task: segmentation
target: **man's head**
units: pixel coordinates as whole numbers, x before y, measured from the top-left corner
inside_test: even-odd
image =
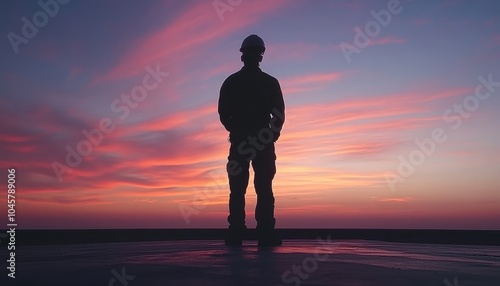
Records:
[[[240,51],[242,53],[241,60],[247,65],[258,65],[262,61],[265,50],[265,45],[263,40],[258,35],[252,34],[244,39],[241,46]]]

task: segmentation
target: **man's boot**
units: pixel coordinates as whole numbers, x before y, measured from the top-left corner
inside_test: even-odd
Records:
[[[231,225],[227,231],[225,242],[225,245],[232,246],[241,246],[242,244],[243,238],[245,237],[246,231],[247,230],[246,226],[238,227],[232,227]]]

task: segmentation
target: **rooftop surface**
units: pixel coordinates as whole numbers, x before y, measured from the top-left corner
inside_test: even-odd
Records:
[[[119,286],[178,285],[382,285],[456,286],[498,285],[500,278],[500,246],[490,246],[405,243],[350,239],[326,238],[284,240],[284,246],[273,248],[259,248],[254,240],[245,241],[243,247],[226,247],[221,240],[142,241],[134,242],[100,243],[53,245],[29,245],[18,247],[16,251],[16,283],[6,285],[115,285]]]

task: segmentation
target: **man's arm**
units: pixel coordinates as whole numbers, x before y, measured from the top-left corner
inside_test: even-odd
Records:
[[[271,128],[275,135],[275,141],[277,141],[281,133],[282,128],[285,121],[285,106],[282,92],[280,86],[279,81],[275,80],[274,86],[272,106],[271,113],[272,117],[271,122]]]
[[[229,92],[228,87],[226,81],[225,81],[221,87],[220,92],[218,104],[218,111],[220,119],[221,122],[227,131],[231,132],[232,128],[232,117],[231,108],[229,102]]]

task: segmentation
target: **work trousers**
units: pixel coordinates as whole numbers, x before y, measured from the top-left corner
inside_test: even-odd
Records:
[[[251,145],[244,141],[231,142],[228,159],[227,168],[230,188],[229,205],[229,217],[228,215],[229,228],[236,230],[246,228],[245,223],[245,195],[249,180],[249,167],[251,162],[254,172],[254,185],[257,196],[257,202],[255,212],[255,218],[257,222],[257,230],[265,231],[274,229],[275,225],[274,211],[275,205],[275,201],[272,189],[272,181],[276,172],[275,160],[276,162],[275,146],[274,142]]]

